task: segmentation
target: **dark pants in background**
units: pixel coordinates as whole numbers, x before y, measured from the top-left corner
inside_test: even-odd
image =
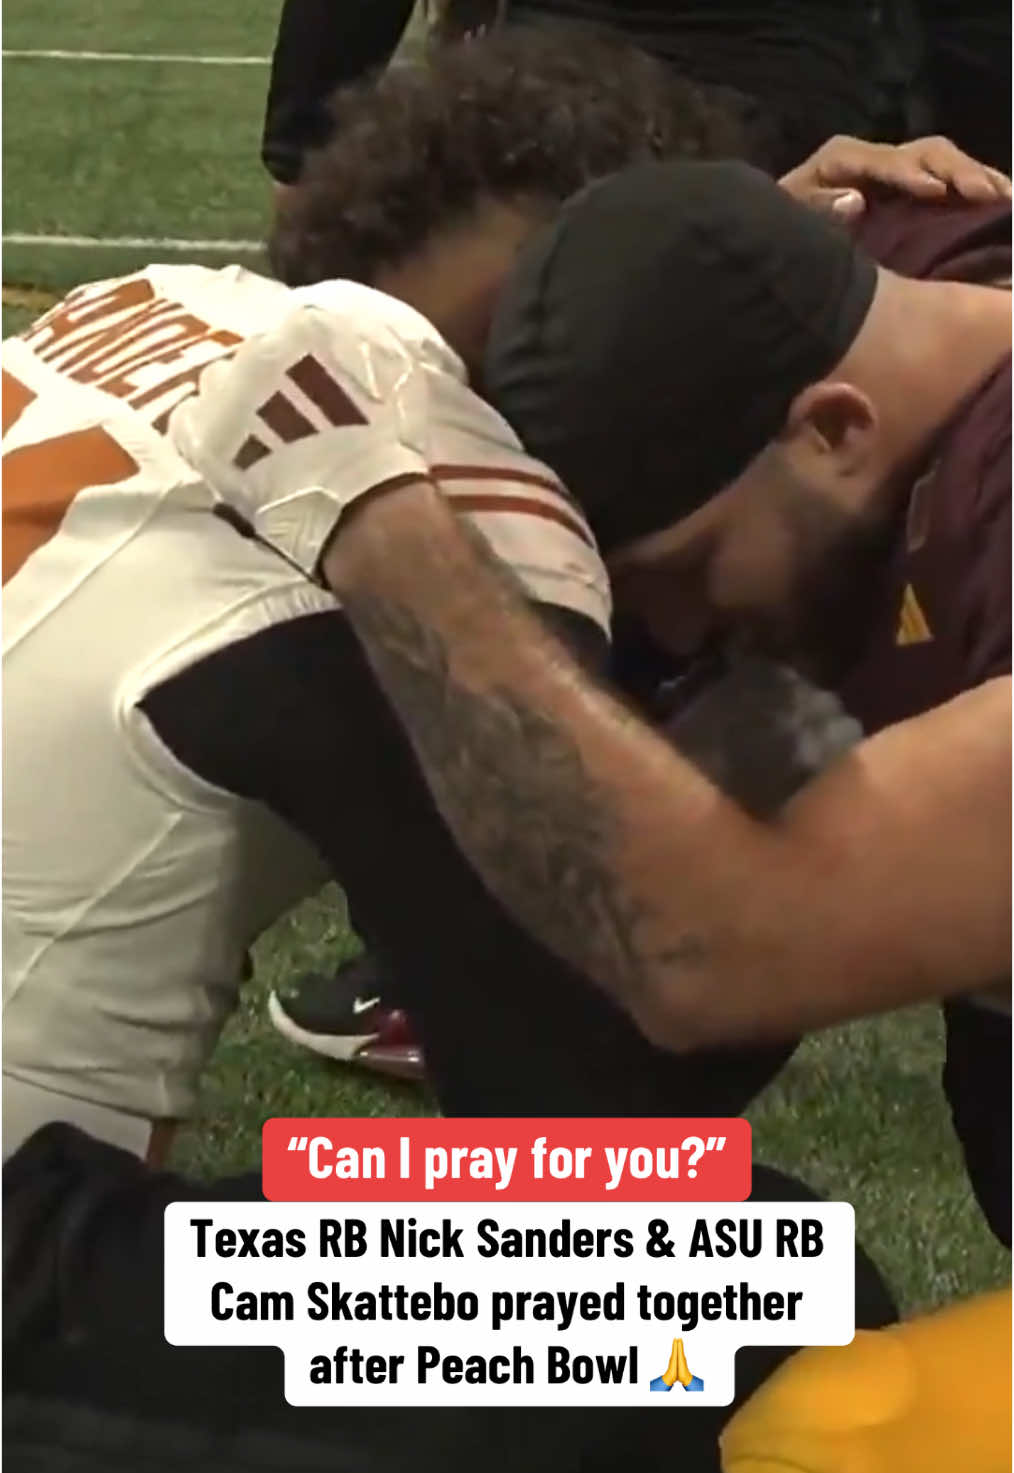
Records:
[[[934,130],[954,139],[969,153],[1009,174],[1011,169],[1011,144],[1012,74],[1011,65],[1012,7],[1003,0],[918,0],[926,34],[924,79]]]
[[[968,1002],[958,1001],[945,1005],[946,1049],[943,1082],[973,1191],[995,1236],[1009,1249],[1011,1245],[1012,1180],[1011,1017]]]
[[[1011,140],[1011,12],[997,0],[743,0],[519,0],[449,0],[442,32],[449,40],[496,23],[592,23],[608,28],[672,64],[681,74],[708,85],[732,88],[752,101],[774,128],[777,139],[770,158],[756,160],[784,173],[837,132],[892,141],[933,132],[943,132],[976,157],[1009,171]],[[262,147],[263,162],[276,180],[294,182],[306,151],[328,135],[327,98],[337,88],[385,65],[397,47],[414,9],[413,0],[284,0],[271,75]]]

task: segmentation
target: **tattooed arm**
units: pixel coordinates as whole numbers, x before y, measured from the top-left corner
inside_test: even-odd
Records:
[[[999,681],[861,745],[788,805],[777,823],[758,823],[582,673],[539,625],[480,543],[463,532],[433,486],[418,483],[382,494],[346,518],[323,566],[408,733],[438,803],[461,845],[488,885],[529,930],[614,994],[655,1040],[675,1049],[791,1033],[928,997],[968,990],[1005,971],[1009,939],[1009,681]]]

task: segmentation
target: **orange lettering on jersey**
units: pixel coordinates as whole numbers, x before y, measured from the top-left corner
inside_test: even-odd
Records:
[[[144,277],[123,282],[98,296],[88,296],[86,288],[79,289],[40,318],[27,329],[23,337],[40,356],[65,337],[105,317],[154,300],[155,294],[151,285]]]
[[[5,370],[2,370],[2,432],[4,436],[36,397],[35,393]]]
[[[206,321],[185,310],[180,303],[157,298],[147,282],[131,282],[86,303],[88,310],[72,309],[79,293],[34,325],[25,340],[44,327],[50,333],[44,342],[32,344],[43,360],[78,383],[92,385],[139,409],[177,391],[171,402],[152,422],[157,432],[164,434],[172,408],[196,390],[202,373],[209,363],[227,355],[242,341],[241,335],[222,329],[213,330]],[[208,344],[219,348],[202,354],[191,365],[152,384],[138,385],[135,375],[156,364],[174,365],[190,356],[190,350]],[[109,325],[101,319],[127,310],[130,314]]]
[[[117,398],[126,399],[132,408],[140,408],[177,389],[188,387],[191,393],[196,390],[201,373],[209,363],[230,353],[242,340],[241,335],[222,329],[212,330],[208,324],[175,302],[155,299],[116,323],[95,328],[82,337],[67,332],[57,343],[46,343],[43,359],[78,383],[93,385]],[[206,344],[220,345],[226,352],[209,352],[184,370],[151,385],[140,386],[134,381],[137,373],[156,363],[175,364],[197,346]],[[153,427],[160,433],[166,429],[169,412],[189,394],[180,391],[170,406],[153,421]],[[93,323],[95,314],[89,314],[88,323]]]
[[[10,450],[3,457],[3,521],[2,576],[5,585],[31,554],[54,535],[75,495],[89,487],[113,484],[138,473],[138,462],[103,429],[95,426]]]
[[[84,383],[92,383],[98,374],[90,371],[90,361],[97,361],[124,350],[147,335],[156,324],[160,325],[167,316],[179,309],[175,304],[163,301],[156,301],[145,306],[112,325],[101,326],[80,337],[75,336],[71,341],[62,341],[40,354],[44,361]]]
[[[130,408],[139,408],[182,388],[184,392],[176,393],[171,403],[152,420],[153,428],[160,433],[166,433],[170,414],[178,405],[197,391],[201,376],[209,363],[230,357],[242,339],[240,335],[224,330],[218,330],[199,340],[201,346],[212,343],[222,345],[223,351],[206,355],[189,368],[137,394],[128,401]]]
[[[205,337],[209,330],[207,323],[189,313],[183,313],[159,324],[157,340],[146,342],[139,351],[116,365],[112,370],[100,369],[97,376],[99,389],[124,399],[138,390],[139,385],[127,377],[157,363],[173,363],[181,356],[184,349]],[[96,366],[95,360],[90,360],[87,366],[90,370]],[[118,354],[103,354],[106,360]],[[78,378],[76,371],[72,376]]]

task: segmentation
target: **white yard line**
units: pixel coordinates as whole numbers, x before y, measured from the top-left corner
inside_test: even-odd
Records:
[[[5,59],[33,59],[62,61],[155,63],[218,66],[267,66],[270,61],[270,57],[175,54],[160,54],[40,49],[4,49],[1,56]]]
[[[2,236],[3,245],[26,246],[50,246],[78,248],[148,249],[178,252],[199,251],[224,253],[239,252],[258,252],[264,249],[262,241],[227,239],[201,239],[134,237],[98,237],[44,234],[6,233]]]

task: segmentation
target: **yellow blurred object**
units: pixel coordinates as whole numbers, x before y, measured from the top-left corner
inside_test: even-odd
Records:
[[[850,1346],[802,1349],[757,1391],[729,1423],[721,1439],[723,1473],[1011,1473],[1011,1292],[1006,1288],[878,1332],[859,1331]]]

